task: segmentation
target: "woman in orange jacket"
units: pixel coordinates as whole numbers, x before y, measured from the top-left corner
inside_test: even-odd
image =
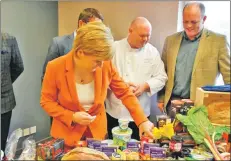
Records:
[[[128,86],[120,77],[110,60],[113,56],[113,44],[114,40],[109,28],[105,26],[102,22],[90,22],[77,30],[77,35],[74,41],[72,50],[66,55],[49,62],[46,68],[46,72],[44,77],[41,94],[41,99],[40,103],[43,108],[53,119],[51,130],[51,136],[55,138],[63,138],[66,145],[75,146],[78,141],[87,137],[91,137],[101,139],[105,139],[107,132],[107,122],[104,104],[108,89],[109,87],[128,109],[136,124],[139,128],[140,136],[144,133],[152,137],[151,131],[153,127],[153,125],[146,117],[135,95],[130,91]]]

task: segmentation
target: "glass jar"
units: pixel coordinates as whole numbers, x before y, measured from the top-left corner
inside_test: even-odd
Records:
[[[172,135],[171,141],[169,143],[169,147],[171,152],[180,152],[182,149],[183,142],[183,138],[181,136],[175,135],[173,137]]]
[[[184,103],[183,101],[179,100],[171,100],[171,109],[175,109],[176,113],[179,113],[180,109],[183,107]]]
[[[192,107],[190,106],[194,106],[194,102],[192,100],[188,99],[182,99],[183,103],[184,101],[184,106],[186,106],[190,108]]]
[[[176,135],[172,137],[170,142],[169,143],[170,152],[172,153],[172,158],[178,159],[178,157],[180,157],[182,152],[183,138],[180,136]]]
[[[158,115],[156,116],[157,122],[157,126],[158,128],[162,127],[167,124],[170,123],[171,123],[171,118],[170,120],[169,116],[165,115]]]

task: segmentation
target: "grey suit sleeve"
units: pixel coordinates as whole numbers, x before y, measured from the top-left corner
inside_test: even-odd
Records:
[[[11,77],[12,83],[15,81],[24,70],[24,67],[20,52],[17,41],[15,37],[14,36],[11,40],[12,44],[11,45],[11,53],[12,51],[10,66],[11,73]]]
[[[43,66],[42,77],[42,82],[45,74],[46,68],[46,67],[49,61],[50,61],[54,59],[59,57],[60,55],[58,46],[57,42],[55,38],[53,38],[52,42],[49,47],[48,50],[48,54],[47,54],[45,62]]]

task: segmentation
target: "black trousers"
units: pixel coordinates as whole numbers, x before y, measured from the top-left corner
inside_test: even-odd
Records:
[[[9,131],[11,119],[12,113],[12,111],[2,114],[1,115],[1,150],[5,151],[6,143]]]
[[[119,126],[118,119],[116,119],[111,116],[107,113],[107,121],[108,135],[109,139],[110,139],[114,138],[112,136],[112,129],[117,126]],[[135,123],[136,122],[130,122],[129,125],[129,129],[130,127],[133,131],[132,135],[132,139],[140,140],[139,133],[139,129]]]

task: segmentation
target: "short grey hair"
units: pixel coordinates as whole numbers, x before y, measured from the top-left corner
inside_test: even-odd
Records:
[[[195,5],[197,5],[200,9],[202,19],[205,15],[205,7],[203,3],[199,2],[190,2],[186,3],[186,4],[183,9],[183,14],[185,9],[186,8],[190,6]]]

